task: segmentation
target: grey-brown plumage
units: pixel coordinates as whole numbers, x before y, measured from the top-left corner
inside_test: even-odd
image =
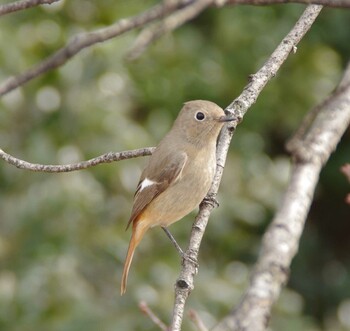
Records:
[[[216,141],[224,122],[231,120],[220,107],[209,101],[196,100],[185,103],[168,134],[163,138],[150,158],[148,163],[143,171],[135,194],[133,207],[128,226],[132,223],[132,234],[124,267],[121,288],[121,294],[125,293],[128,273],[134,252],[146,231],[151,227],[159,225],[166,227],[182,218],[198,206],[207,193],[214,177],[216,166]]]

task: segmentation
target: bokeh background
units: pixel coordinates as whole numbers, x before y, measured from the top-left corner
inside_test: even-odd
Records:
[[[0,148],[18,157],[32,162],[49,164],[78,162],[110,151],[119,151],[155,145],[169,128],[183,102],[193,99],[209,99],[225,107],[242,91],[249,75],[258,70],[305,9],[302,5],[278,5],[261,7],[241,6],[209,9],[193,21],[155,43],[137,61],[129,62],[124,59],[137,35],[136,31],[85,50],[59,69],[48,73],[3,97],[0,101]],[[133,195],[145,159],[139,158],[65,174],[31,173],[0,162],[0,330],[158,330],[138,308],[139,301],[144,300],[167,324],[170,319],[173,300],[173,285],[179,273],[179,256],[160,229],[155,228],[145,237],[134,258],[126,296],[119,295],[121,273],[130,235],[125,229],[131,208]],[[220,207],[213,212],[201,247],[199,275],[195,279],[195,289],[188,300],[187,309],[195,309],[209,328],[237,303],[248,283],[249,275],[258,254],[262,236],[280,201],[289,176],[290,161],[284,147],[285,142],[297,128],[304,115],[334,89],[349,58],[350,50],[350,10],[325,9],[299,46],[296,54],[292,54],[274,79],[270,82],[238,128],[231,146],[219,195]],[[350,329],[350,207],[343,201],[350,187],[338,169],[350,159],[350,134],[349,130],[322,173],[298,254],[291,267],[290,281],[274,308],[270,330],[338,331]],[[153,5],[156,1],[73,0],[15,13],[0,17],[0,77],[1,81],[34,65],[63,45],[72,36],[109,25],[121,18],[136,14]],[[181,246],[186,247],[194,213],[170,227]],[[193,326],[186,316],[183,330],[194,330]]]

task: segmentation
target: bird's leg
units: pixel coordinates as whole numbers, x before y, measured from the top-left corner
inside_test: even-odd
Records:
[[[173,236],[167,228],[163,226],[161,226],[161,227],[173,244],[181,256],[183,257],[185,253],[183,251]]]
[[[187,260],[194,264],[196,268],[198,268],[198,264],[197,261],[196,261],[187,255],[181,248],[171,233],[166,227],[162,226],[161,227],[166,234],[167,236],[171,241],[179,253],[184,260]]]

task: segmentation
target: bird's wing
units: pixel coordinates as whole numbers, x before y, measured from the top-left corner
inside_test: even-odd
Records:
[[[178,153],[178,155],[170,154],[155,166],[150,163],[149,167],[143,172],[134,197],[134,202],[132,212],[127,227],[135,220],[151,201],[152,201],[160,194],[166,190],[169,186],[177,181],[181,176],[182,171],[184,168],[188,158],[186,152]]]

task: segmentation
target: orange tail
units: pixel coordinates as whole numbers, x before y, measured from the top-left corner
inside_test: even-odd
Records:
[[[123,271],[121,285],[121,295],[123,295],[126,291],[126,290],[128,275],[130,267],[136,247],[138,246],[149,226],[145,225],[144,222],[137,220],[137,221],[133,223],[132,234],[128,249]]]

